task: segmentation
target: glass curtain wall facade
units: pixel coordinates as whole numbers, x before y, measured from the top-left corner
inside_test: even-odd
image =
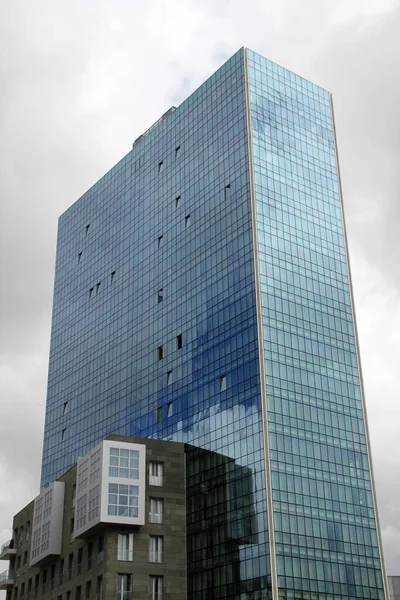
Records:
[[[188,482],[194,498],[190,508],[189,593],[190,600],[294,598],[308,599],[385,598],[358,364],[330,97],[328,92],[249,51],[241,49],[181,105],[162,118],[133,144],[133,150],[60,217],[59,225],[41,485],[55,479],[111,432],[185,442],[210,452],[192,460]],[[218,540],[214,540],[221,510],[225,515]],[[224,469],[220,491],[209,493]]]
[[[248,92],[251,129],[254,193],[256,208],[256,230],[260,294],[260,322],[264,359],[271,482],[277,579],[281,597],[294,598],[300,589],[310,598],[384,598],[384,588],[358,361],[345,236],[340,193],[331,98],[329,92],[248,50]]]

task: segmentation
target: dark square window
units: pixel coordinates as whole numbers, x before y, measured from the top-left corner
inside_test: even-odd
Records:
[[[163,358],[163,346],[159,346],[157,349],[157,356],[158,360],[162,360]]]
[[[179,334],[176,338],[176,345],[178,350],[181,349],[183,344],[182,339],[182,334]]]

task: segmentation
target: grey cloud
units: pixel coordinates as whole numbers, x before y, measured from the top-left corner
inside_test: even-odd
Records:
[[[1,48],[0,97],[1,305],[0,327],[2,364],[0,420],[0,475],[16,496],[0,495],[0,532],[8,530],[13,513],[37,492],[45,393],[57,216],[130,149],[132,141],[173,104],[177,104],[243,44],[330,89],[334,94],[344,192],[360,330],[379,501],[388,566],[393,571],[400,560],[394,543],[400,535],[398,502],[400,458],[394,451],[398,436],[393,424],[400,415],[394,387],[398,368],[393,358],[398,348],[399,246],[396,239],[399,228],[399,92],[400,52],[399,44],[400,6],[381,0],[338,0],[333,4],[316,0],[248,0],[245,11],[241,0],[221,4],[212,0],[109,2],[83,3],[79,0],[64,3],[42,0],[34,5],[26,0],[5,0],[1,6],[0,31]]]

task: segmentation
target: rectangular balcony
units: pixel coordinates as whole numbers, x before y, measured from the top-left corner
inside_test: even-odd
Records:
[[[14,585],[14,581],[13,577],[9,572],[8,570],[4,571],[4,572],[0,573],[0,590],[6,590]]]
[[[15,543],[13,539],[11,539],[2,545],[0,551],[0,560],[9,560],[14,556],[15,556],[17,551],[15,547]]]

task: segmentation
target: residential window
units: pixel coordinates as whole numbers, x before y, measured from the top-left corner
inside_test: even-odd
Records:
[[[163,466],[164,466],[162,462],[157,462],[151,461],[149,464],[149,485],[158,486],[163,486]]]
[[[51,567],[50,576],[50,583],[51,589],[54,589],[55,581],[55,567],[54,563]]]
[[[27,563],[28,556],[28,552],[26,550],[24,553],[23,563],[24,567]]]
[[[77,530],[81,529],[86,523],[87,509],[87,495],[86,493],[79,497],[78,496],[77,503],[77,513],[76,511],[77,519],[77,527],[76,525]]]
[[[86,487],[88,483],[89,471],[89,459],[85,459],[80,465],[78,469],[78,491],[79,493]]]
[[[75,599],[77,600],[81,600],[81,586],[77,586],[76,588],[76,592]]]
[[[96,590],[96,596],[97,600],[101,600],[103,588],[103,578],[101,575],[97,577]]]
[[[66,600],[71,600],[71,597],[72,593],[70,590],[66,592]]]
[[[68,579],[70,579],[72,578],[73,566],[73,553],[70,553],[68,557]]]
[[[152,523],[162,524],[163,522],[164,504],[164,500],[161,498],[150,498],[150,503],[149,522]]]
[[[167,372],[167,385],[173,384],[172,383],[172,379],[173,379],[172,377],[173,371],[171,370]]]
[[[182,349],[183,343],[182,334],[179,334],[176,338],[176,344],[177,350]]]
[[[88,543],[87,552],[87,568],[89,571],[92,567],[92,563],[93,547],[93,543],[91,542]]]
[[[88,516],[88,522],[90,522],[97,518],[99,515],[100,490],[99,485],[90,490],[89,493]]]
[[[117,580],[116,584],[117,590],[116,600],[130,600],[131,596],[132,584],[132,574],[117,574]]]
[[[89,600],[91,597],[91,582],[90,580],[86,582],[86,592],[85,596],[86,600]]]
[[[163,563],[163,536],[149,536],[149,562],[156,563]]]
[[[21,556],[17,556],[16,565],[16,570],[19,570],[21,565]]]
[[[43,553],[48,550],[50,541],[50,521],[49,521],[42,526],[41,539],[41,547],[40,552]]]
[[[224,189],[224,200],[227,201],[230,199],[231,189],[231,187],[229,183]]]
[[[225,375],[220,377],[220,392],[222,392],[226,390],[227,388],[226,376]]]
[[[21,587],[21,592],[20,597],[23,598],[24,598],[25,592],[25,582],[22,582]]]
[[[101,575],[97,577],[96,590],[96,596],[98,600],[102,599],[101,598],[103,587],[103,578]]]
[[[28,586],[27,590],[28,594],[28,599],[31,595],[32,589],[32,579],[31,577],[28,581]]]
[[[170,403],[167,403],[167,418],[171,417],[173,413],[173,406],[172,402],[168,402]]]
[[[185,228],[189,227],[190,223],[190,215],[186,215],[188,216],[185,216]]]
[[[102,453],[101,449],[100,449],[90,456],[90,466],[89,473],[90,471],[89,479],[89,483],[91,484],[98,480],[100,476]]]
[[[160,161],[158,165],[158,172],[161,172],[163,169],[164,164],[163,161]]]
[[[179,205],[181,200],[181,196],[180,195],[176,197],[175,200],[175,208],[178,208]]]
[[[163,288],[162,288],[158,290],[158,304],[162,302],[164,298],[164,295]]]
[[[103,561],[104,555],[104,540],[103,536],[99,536],[98,541],[98,549],[97,564],[99,564]]]
[[[37,598],[39,592],[40,574],[36,574],[35,576],[34,593],[34,597]]]
[[[149,600],[162,600],[163,588],[163,576],[155,576],[149,575]]]
[[[163,358],[163,347],[162,345],[157,348],[157,356],[158,360],[162,360]]]
[[[45,569],[43,570],[42,581],[42,593],[45,593],[47,580],[47,569]]]
[[[110,449],[110,457],[109,476],[113,477],[131,479],[139,479],[139,451],[122,448],[112,447]]]
[[[40,553],[41,535],[41,528],[39,527],[40,528],[33,532],[32,549],[32,558],[36,558]]]
[[[83,548],[79,548],[78,550],[77,565],[77,573],[79,576],[82,572],[83,551]]]
[[[118,560],[123,561],[133,561],[133,534],[129,534],[118,534]]]
[[[160,248],[163,242],[163,235],[162,235],[158,237],[158,248]]]
[[[113,484],[109,483],[108,504],[108,515],[113,516],[118,516],[134,518],[138,516],[138,500],[139,490],[138,486],[118,484]]]

